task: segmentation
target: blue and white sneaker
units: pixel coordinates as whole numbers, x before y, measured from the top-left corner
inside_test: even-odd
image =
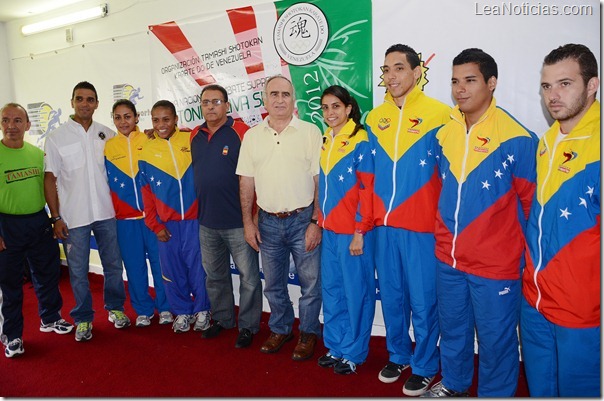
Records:
[[[24,349],[22,339],[20,338],[16,338],[11,341],[6,345],[5,350],[5,355],[8,359],[13,357],[24,353]]]
[[[40,332],[54,332],[58,334],[68,334],[73,330],[74,326],[63,319],[60,319],[51,323],[45,324],[41,321],[40,328]]]

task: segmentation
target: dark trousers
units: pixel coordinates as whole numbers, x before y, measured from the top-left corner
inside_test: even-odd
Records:
[[[4,241],[6,249],[0,252],[0,340],[5,344],[16,338],[22,337],[23,331],[23,317],[22,313],[24,266],[26,259],[31,270],[32,282],[38,301],[39,308],[38,313],[43,323],[51,323],[60,319],[60,312],[63,302],[59,291],[60,267],[60,253],[57,240],[53,238],[53,233],[51,224],[45,210],[29,215],[12,215],[0,214],[0,236]]]

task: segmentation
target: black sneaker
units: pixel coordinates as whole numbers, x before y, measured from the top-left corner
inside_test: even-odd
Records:
[[[13,357],[24,353],[24,349],[22,339],[20,338],[16,338],[9,342],[6,346],[5,351],[5,355],[8,359]]]
[[[409,364],[401,365],[395,363],[389,362],[380,372],[378,376],[379,380],[385,383],[392,383],[398,380],[401,374],[405,369],[409,368]]]
[[[219,324],[215,323],[212,325],[207,329],[203,331],[201,337],[205,339],[209,339],[212,338],[217,337],[224,328]]]
[[[236,341],[235,348],[245,348],[249,347],[252,343],[253,339],[253,333],[248,329],[244,328],[240,330]]]
[[[356,373],[356,366],[358,365],[353,362],[346,359],[342,359],[338,361],[334,367],[334,373],[342,375],[346,375],[354,373]]]
[[[434,379],[434,376],[430,377],[424,377],[416,374],[412,374],[407,380],[402,390],[405,395],[410,396],[419,396],[425,393],[428,388]]]
[[[423,397],[429,398],[442,397],[469,397],[469,394],[467,390],[462,392],[454,391],[456,390],[449,389],[444,386],[441,381],[436,384],[429,390],[420,396]]]
[[[318,365],[321,367],[326,368],[330,368],[335,366],[341,359],[332,355],[329,351],[328,353],[322,356],[318,359]]]

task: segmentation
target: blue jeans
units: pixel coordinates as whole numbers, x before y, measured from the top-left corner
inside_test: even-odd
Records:
[[[320,245],[310,252],[305,251],[305,234],[311,219],[313,209],[312,205],[300,212],[285,218],[278,218],[260,210],[259,215],[259,229],[262,241],[260,247],[265,284],[264,293],[268,301],[271,311],[269,326],[272,332],[279,334],[289,334],[292,330],[294,319],[294,313],[287,286],[289,276],[290,254],[292,254],[301,287],[301,296],[299,300],[299,307],[300,331],[320,336],[321,332],[319,317],[322,302],[321,293],[320,262]]]
[[[254,249],[246,242],[242,228],[224,229],[213,229],[200,225],[199,234],[202,253],[202,264],[207,274],[206,283],[206,290],[210,299],[212,318],[224,328],[234,328],[235,324],[233,286],[231,271],[230,254],[240,274],[238,327],[248,329],[254,334],[259,331],[262,311],[262,288],[260,277],[258,255]]]
[[[69,229],[69,236],[63,243],[69,269],[71,286],[74,294],[76,304],[70,313],[76,324],[83,322],[93,322],[94,313],[92,306],[92,298],[88,280],[91,231],[94,233],[103,270],[104,280],[104,301],[106,310],[124,310],[124,303],[126,298],[123,277],[123,267],[117,239],[116,220],[114,218],[101,221],[96,221],[89,225],[75,228]]]

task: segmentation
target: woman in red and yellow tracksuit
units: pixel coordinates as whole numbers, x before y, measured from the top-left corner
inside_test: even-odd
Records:
[[[143,145],[147,140],[146,135],[138,130],[138,114],[134,105],[131,101],[123,99],[116,102],[112,109],[112,116],[119,134],[107,141],[105,148],[105,162],[112,201],[116,214],[118,241],[128,279],[128,287],[131,303],[138,316],[136,322],[137,327],[148,326],[155,310],[159,311],[161,323],[171,323],[172,319],[164,287],[161,271],[156,237],[144,223],[144,209],[139,177],[138,159]],[[147,260],[148,258],[154,283],[155,300],[150,296],[149,288]]]
[[[373,227],[372,210],[372,197],[373,175],[370,168],[371,156],[367,133],[360,122],[361,115],[358,105],[345,88],[335,85],[324,90],[321,100],[324,119],[329,127],[324,135],[320,163],[319,194],[320,211],[318,224],[324,228],[321,252],[321,271],[324,323],[324,343],[330,351],[318,360],[320,367],[333,367],[336,374],[349,374],[355,372],[357,365],[363,363],[367,357],[375,307],[375,279],[371,233]]]
[[[163,100],[157,102],[152,109],[152,121],[155,132],[153,139],[146,142],[140,155],[139,168],[147,226],[156,234],[159,241],[159,253],[166,291],[172,310],[177,316],[173,324],[174,332],[179,333],[188,331],[191,324],[195,323],[194,331],[205,331],[210,325],[210,304],[205,286],[206,274],[202,266],[197,216],[198,212],[198,202],[194,187],[190,139],[190,133],[182,132],[176,127],[177,117],[175,107],[171,102]]]

